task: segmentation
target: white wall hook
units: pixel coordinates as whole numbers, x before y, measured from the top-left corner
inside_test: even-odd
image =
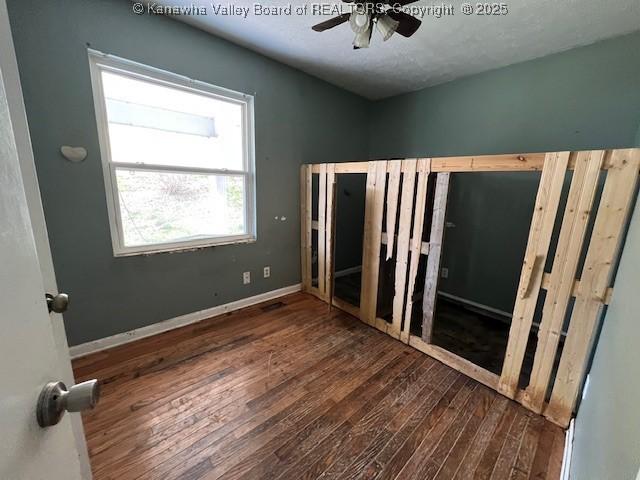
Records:
[[[63,156],[68,160],[72,162],[77,163],[82,161],[86,158],[87,154],[87,150],[83,147],[74,147],[63,145],[60,150]]]

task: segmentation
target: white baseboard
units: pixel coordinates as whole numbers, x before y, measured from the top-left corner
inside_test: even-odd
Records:
[[[360,265],[353,267],[337,271],[334,274],[334,278],[338,278],[353,274],[353,273],[357,273],[362,271],[362,267],[363,266]]]
[[[473,301],[454,295],[438,290],[438,294],[444,297],[461,303],[481,309],[499,316],[504,317],[511,319],[513,315],[509,312],[503,311],[499,309]]]
[[[194,323],[213,317],[250,306],[296,292],[301,291],[301,283],[285,287],[203,310],[183,315],[147,326],[111,336],[74,346],[69,348],[70,357],[74,359],[107,349]]]

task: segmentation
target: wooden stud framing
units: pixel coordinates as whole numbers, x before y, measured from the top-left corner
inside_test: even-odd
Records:
[[[603,306],[609,303],[612,293],[611,276],[638,180],[640,149],[498,155],[323,164],[303,166],[301,170],[301,252],[303,289],[465,374],[519,402],[562,426],[568,425],[581,385],[593,338]],[[543,171],[542,172],[515,304],[503,370],[500,377],[429,342],[439,267],[449,172]],[[361,306],[357,307],[332,296],[336,173],[367,173],[365,224],[363,243]],[[388,323],[376,316],[381,244],[387,244],[387,260],[395,253],[395,278],[392,321]],[[517,387],[538,297],[541,288],[547,291],[529,386],[523,391]],[[419,258],[423,254],[429,255],[423,302],[426,319],[421,336],[410,335],[412,300]],[[551,273],[544,270],[565,176],[567,170],[574,170]],[[581,277],[576,280],[576,272],[601,171],[607,174]],[[422,234],[428,174],[438,173],[430,241],[422,242]],[[568,304],[572,296],[576,298],[555,381],[550,378]],[[311,241],[314,228],[318,233],[319,288],[311,287]],[[320,174],[319,217],[316,222],[311,219],[311,173]],[[385,199],[387,208],[386,232],[381,232]],[[545,405],[545,396],[553,380],[551,400]]]
[[[327,200],[326,213],[325,244],[326,252],[325,283],[326,295],[329,306],[332,306],[334,275],[334,271],[335,267],[334,263],[335,245],[334,239],[336,218],[335,217],[336,188],[335,165],[332,163],[327,165]]]
[[[448,172],[497,172],[520,171],[542,171],[547,153],[525,153],[521,154],[509,154],[474,156],[440,157],[431,158],[431,173]],[[367,173],[367,162],[345,162],[336,164],[336,173],[358,173],[363,174]],[[312,165],[313,173],[319,173],[321,163]],[[606,160],[602,167],[605,171],[611,166]],[[574,164],[570,161],[568,165],[569,170],[574,169]]]
[[[491,388],[497,391],[499,377],[493,373],[486,370],[476,365],[469,361],[435,345],[426,343],[419,336],[410,335],[409,345],[444,363],[458,371]]]
[[[311,288],[312,266],[311,258],[312,254],[312,174],[311,166],[306,165],[302,165],[301,170],[300,210],[301,224],[301,282],[303,291],[309,291]]]
[[[640,166],[640,149],[613,150],[611,160],[611,167],[608,172],[598,211],[581,278],[580,287],[572,313],[568,332],[549,404],[545,412],[546,417],[561,425],[568,424],[582,381],[590,347],[607,288],[611,282],[612,268],[620,246],[622,234],[630,212],[631,203],[638,179],[638,170]]]
[[[539,187],[527,245],[523,267],[517,293],[507,347],[499,387],[501,393],[511,398],[515,398],[523,360],[536,306],[544,268],[568,163],[569,157],[569,152],[547,154],[545,163]]]
[[[365,223],[363,241],[363,251],[360,314],[362,320],[371,325],[376,325],[376,313],[381,239],[385,194],[387,161],[379,162],[369,162],[369,167],[367,178],[365,204]]]
[[[538,341],[530,381],[523,398],[523,404],[537,413],[541,413],[553,367],[567,307],[571,296],[577,268],[596,190],[605,151],[594,151],[592,152],[581,152],[577,155],[576,166],[573,176],[565,210],[557,247],[547,289],[548,293],[545,299],[542,318],[538,333]]]
[[[416,175],[417,159],[408,159],[402,161],[402,167],[404,171],[403,175],[398,234],[396,263],[395,268],[395,280],[393,304],[392,323],[389,329],[391,335],[395,337],[399,337],[401,332],[404,307],[409,250],[410,246],[411,228],[411,216],[414,202]]]
[[[545,290],[548,290],[550,286],[550,274],[544,273],[541,288]],[[603,301],[604,305],[609,305],[610,303],[613,292],[613,288],[609,287],[606,291]],[[573,285],[571,291],[571,296],[573,297],[577,296],[577,295],[580,290],[580,280],[574,280]]]
[[[395,235],[394,236],[397,214],[398,198],[401,172],[402,160],[394,160],[388,162],[388,166],[389,178],[387,190],[387,198],[386,202],[387,206],[386,225],[387,240],[386,259],[389,260],[393,255]]]
[[[326,220],[326,205],[327,193],[326,189],[327,181],[327,164],[322,164],[320,169],[319,178],[318,215],[318,289],[322,297],[326,296],[325,282],[326,278]]]
[[[413,298],[417,273],[421,251],[422,236],[427,196],[428,179],[430,170],[430,159],[420,159],[417,166],[419,171],[416,192],[412,237],[412,241],[410,247],[410,256],[408,282],[406,296],[404,320],[400,340],[409,344],[410,328],[413,306]]]
[[[430,253],[427,260],[423,298],[422,340],[427,343],[431,343],[432,333],[439,276],[442,247],[444,235],[445,221],[447,200],[449,188],[450,173],[437,173],[437,175],[431,229],[429,241],[430,249]]]

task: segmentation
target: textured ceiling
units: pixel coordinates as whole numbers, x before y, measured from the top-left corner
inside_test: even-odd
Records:
[[[640,29],[640,0],[510,0],[506,2],[508,14],[495,16],[465,15],[461,13],[462,2],[458,0],[444,5],[452,5],[454,15],[437,17],[425,15],[422,27],[409,39],[396,35],[384,43],[376,30],[373,35],[371,48],[353,51],[351,44],[353,36],[348,23],[322,33],[312,31],[311,26],[332,16],[312,15],[312,6],[321,4],[296,0],[262,0],[262,5],[277,6],[293,5],[291,15],[257,15],[253,8],[260,0],[229,0],[220,3],[198,0],[159,0],[156,5],[183,6],[200,5],[206,9],[207,15],[181,15],[176,18],[366,97],[376,99],[416,90],[464,76],[539,57]],[[224,15],[213,11],[214,5],[248,8],[249,14]],[[308,7],[308,15],[295,14],[296,7]],[[421,0],[412,6],[443,5]]]

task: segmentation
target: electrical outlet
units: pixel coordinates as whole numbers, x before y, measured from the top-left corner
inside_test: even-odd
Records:
[[[449,271],[448,273],[448,268],[444,267],[442,267],[441,270],[441,277],[446,279],[447,277],[448,279]]]
[[[251,280],[251,277],[250,272],[244,272],[243,275],[243,285],[250,284]]]
[[[263,269],[263,277],[265,278],[269,278],[270,276],[270,266],[265,266]]]

